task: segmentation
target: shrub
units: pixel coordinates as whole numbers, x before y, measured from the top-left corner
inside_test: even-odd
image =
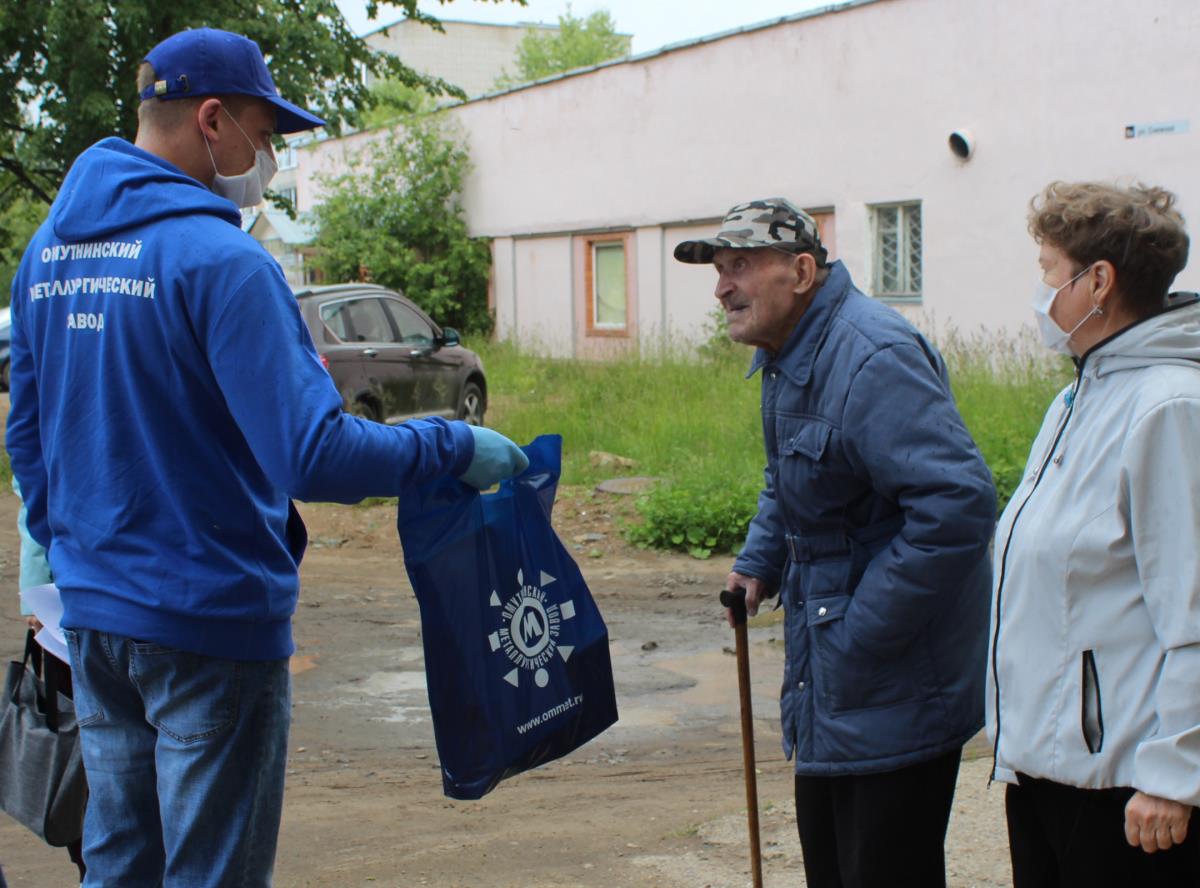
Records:
[[[702,560],[717,552],[736,554],[745,540],[750,522],[756,513],[757,485],[746,483],[745,479],[730,479],[730,484],[710,485],[693,481],[677,485],[663,485],[638,499],[637,508],[643,523],[630,525],[624,529],[627,540],[644,548],[684,551]]]
[[[336,177],[318,176],[327,193],[315,212],[318,225],[316,265],[329,282],[367,280],[399,290],[423,308],[437,323],[469,331],[490,332],[491,320],[486,303],[491,254],[488,240],[469,237],[459,195],[470,164],[461,131],[435,114],[406,116],[392,131],[365,146],[349,160],[350,171]]]

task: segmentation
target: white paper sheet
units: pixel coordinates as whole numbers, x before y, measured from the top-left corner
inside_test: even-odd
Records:
[[[29,588],[21,591],[21,598],[25,608],[31,611],[44,626],[35,636],[35,640],[48,652],[69,665],[69,655],[65,638],[60,625],[63,612],[62,602],[57,588],[53,583]]]

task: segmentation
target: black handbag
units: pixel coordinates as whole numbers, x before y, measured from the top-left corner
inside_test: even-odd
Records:
[[[56,673],[64,668],[43,652],[30,629],[27,635],[23,661],[9,663],[0,708],[0,809],[23,824],[52,846],[65,846],[81,838],[87,797],[87,788],[79,742],[79,733],[73,702],[60,692],[61,682]]]

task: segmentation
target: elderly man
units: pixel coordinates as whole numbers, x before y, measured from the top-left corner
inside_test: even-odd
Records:
[[[990,576],[986,553],[994,524],[996,501],[990,474],[955,408],[941,356],[900,314],[858,292],[841,262],[828,263],[814,219],[783,198],[771,198],[732,207],[715,238],[683,242],[674,251],[681,262],[713,264],[718,275],[715,294],[725,311],[731,339],[758,347],[750,372],[762,369],[762,417],[768,466],[756,516],[726,586],[745,589],[748,612],[779,591],[785,611],[786,659],[781,708],[784,751],[794,757],[797,817],[808,882],[812,888],[945,884],[943,845],[962,746],[981,726]]]
[[[389,428],[343,414],[340,394],[323,368],[278,264],[241,230],[239,208],[257,204],[275,167],[270,137],[319,126],[322,120],[279,97],[257,44],[229,32],[200,29],[174,35],[150,51],[139,75],[141,102],[136,143],[104,139],[78,157],[21,263],[13,288],[12,397],[6,440],[34,539],[46,547],[63,603],[83,756],[91,792],[83,834],[88,886],[264,886],[270,883],[281,812],[290,706],[288,663],[305,530],[288,497],[345,501],[402,494],[408,485],[447,473],[484,488],[528,464],[514,444],[496,433],[434,419]]]

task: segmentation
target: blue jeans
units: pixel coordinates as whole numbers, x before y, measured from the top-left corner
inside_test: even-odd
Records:
[[[83,758],[90,791],[84,830],[85,888],[233,888],[270,886],[281,814],[290,712],[290,679],[287,660],[239,661],[214,658],[92,630],[67,630]]]

